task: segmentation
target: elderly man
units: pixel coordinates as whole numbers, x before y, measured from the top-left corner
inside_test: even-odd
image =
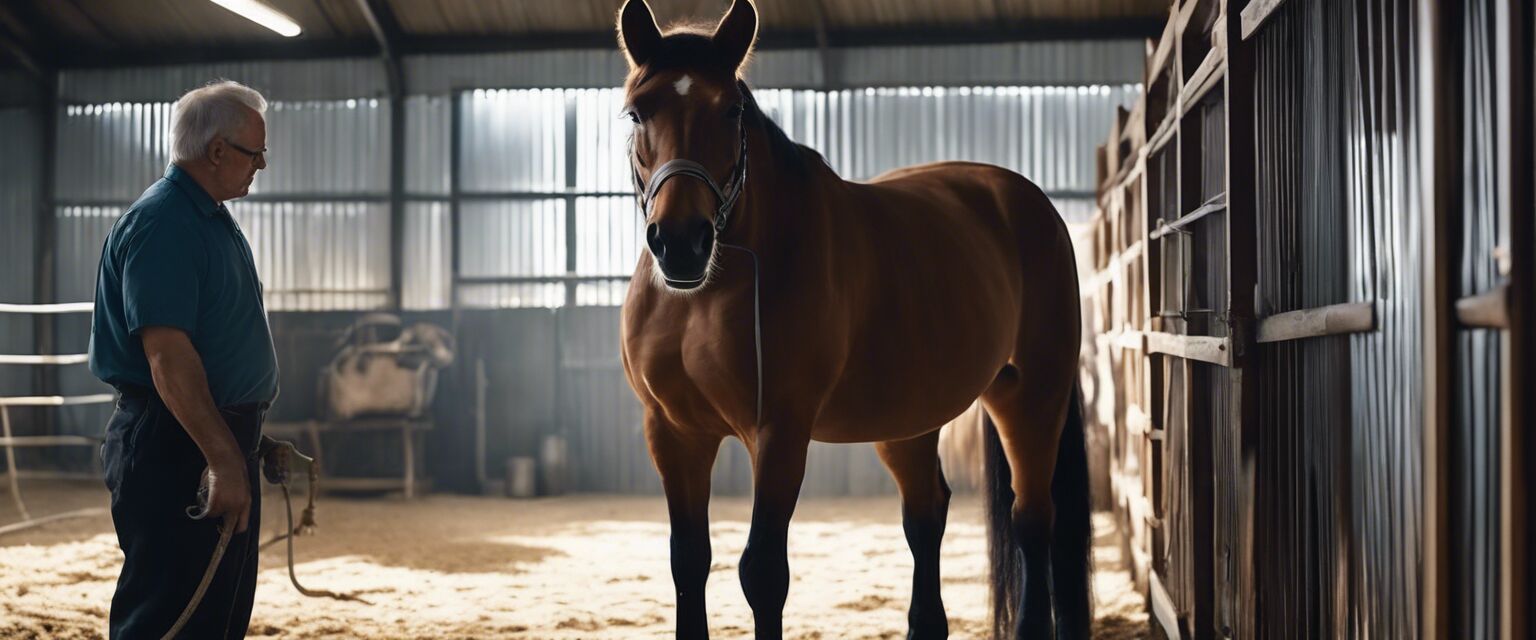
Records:
[[[247,240],[222,202],[246,195],[257,171],[265,168],[265,100],[257,91],[224,80],[188,92],[176,103],[171,166],[116,222],[105,242],[99,268],[90,346],[91,372],[120,391],[116,409],[107,427],[102,456],[114,524],[125,559],[109,614],[112,638],[160,638],[171,629],[194,594],[220,537],[220,525],[236,529],[209,587],[180,635],[189,638],[241,638],[248,627],[256,581],[260,505],[255,454],[264,415],[278,388],[277,366],[258,276]],[[208,489],[206,518],[192,519],[187,508],[195,503],[206,467]]]

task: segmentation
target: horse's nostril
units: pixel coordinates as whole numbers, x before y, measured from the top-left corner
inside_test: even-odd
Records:
[[[694,234],[694,240],[692,248],[696,257],[702,257],[708,254],[712,249],[714,234],[713,227],[707,222],[703,222],[697,229]]]
[[[646,234],[647,244],[653,254],[659,258],[664,256],[665,252],[665,244],[662,239],[659,225],[655,223],[648,224]]]

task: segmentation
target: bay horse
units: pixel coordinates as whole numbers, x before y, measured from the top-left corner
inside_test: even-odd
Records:
[[[945,637],[949,626],[940,595],[939,553],[951,493],[937,457],[938,429],[980,398],[994,426],[987,429],[989,547],[994,636],[1085,638],[1089,631],[1089,497],[1082,420],[1075,380],[1079,348],[1079,288],[1068,230],[1046,195],[1025,177],[992,165],[952,162],[899,169],[862,183],[842,180],[814,150],[795,144],[764,114],[738,75],[757,38],[757,11],[751,0],[736,0],[718,25],[676,27],[663,34],[645,0],[628,0],[618,12],[619,45],[629,62],[625,113],[633,122],[631,161],[649,251],[638,262],[621,314],[623,368],[643,407],[644,432],[668,502],[677,637],[706,638],[705,584],[711,567],[708,510],[712,466],[723,438],[734,436],[746,445],[753,466],[753,504],[748,541],[737,569],[759,638],[779,638],[790,578],[785,545],[812,442],[872,442],[899,487],[904,531],[914,562],[908,637]]]

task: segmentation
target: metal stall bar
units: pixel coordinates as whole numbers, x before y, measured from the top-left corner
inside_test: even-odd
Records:
[[[116,397],[112,394],[92,394],[73,396],[48,395],[0,397],[0,447],[3,447],[9,491],[23,521],[0,528],[0,535],[29,528],[63,518],[94,515],[106,512],[102,509],[86,509],[34,519],[27,508],[21,493],[19,481],[24,474],[17,466],[15,451],[16,447],[99,446],[102,439],[92,437],[65,435],[17,436],[13,434],[10,407],[60,407],[112,403]],[[63,313],[90,313],[94,308],[92,303],[62,304],[24,304],[0,303],[0,313],[38,314],[45,317]],[[88,354],[61,354],[57,355],[0,355],[0,364],[47,365],[81,364],[88,361]]]

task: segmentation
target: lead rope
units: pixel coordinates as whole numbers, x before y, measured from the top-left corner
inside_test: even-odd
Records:
[[[220,536],[215,549],[199,583],[186,606],[171,628],[162,636],[162,640],[173,640],[189,621],[205,594],[220,564],[234,532],[234,523],[231,517],[225,516],[219,524]],[[206,467],[202,474],[197,495],[198,504],[186,508],[187,516],[194,520],[201,520],[207,516],[209,495],[209,473]]]
[[[294,527],[288,474],[284,472],[274,484],[279,484],[284,498],[288,530],[261,544],[259,548],[264,549],[281,540],[287,540],[287,565],[291,583],[303,595],[310,597],[321,597],[372,604],[361,597],[324,590],[313,590],[305,588],[297,581],[294,564],[293,537],[312,533],[316,526],[314,517],[318,470],[314,459],[300,454],[292,443],[271,440],[272,445],[263,447],[264,454],[258,455],[257,462],[279,447],[286,447],[289,453],[308,465],[308,503],[298,526]],[[226,518],[219,524],[220,538],[199,584],[180,616],[161,640],[173,640],[187,624],[205,595],[233,535],[233,522]],[[198,493],[199,504],[187,508],[187,515],[196,521],[206,516],[208,495],[207,490],[207,470],[205,469]]]

